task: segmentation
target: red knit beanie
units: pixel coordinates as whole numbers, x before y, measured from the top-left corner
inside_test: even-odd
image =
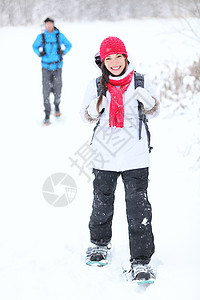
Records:
[[[109,37],[105,39],[104,39],[101,44],[100,47],[100,52],[101,62],[108,56],[112,54],[123,54],[127,57],[128,57],[126,49],[124,44],[123,41],[116,37]]]

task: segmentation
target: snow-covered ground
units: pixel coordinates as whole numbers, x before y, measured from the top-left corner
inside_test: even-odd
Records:
[[[1,173],[0,236],[0,299],[11,300],[117,299],[136,299],[199,300],[199,255],[200,251],[199,232],[200,187],[199,183],[200,171],[194,161],[198,156],[199,126],[198,115],[194,110],[175,116],[162,109],[159,118],[150,121],[154,149],[151,156],[149,196],[153,209],[153,227],[155,238],[156,252],[151,262],[157,272],[157,282],[145,291],[139,290],[130,282],[125,282],[121,276],[121,268],[129,266],[128,240],[123,187],[120,179],[116,193],[115,214],[113,222],[112,261],[108,267],[96,269],[85,267],[83,256],[89,242],[88,224],[92,201],[92,176],[88,170],[80,175],[77,167],[69,160],[77,158],[78,152],[91,138],[93,127],[82,122],[79,113],[84,91],[90,79],[99,74],[92,57],[98,50],[100,42],[109,35],[115,35],[123,39],[135,63],[135,70],[147,73],[152,77],[161,70],[166,61],[173,66],[180,65],[184,67],[198,55],[198,46],[179,33],[180,22],[173,20],[158,20],[127,21],[116,23],[98,22],[92,23],[56,24],[72,43],[74,48],[64,57],[62,107],[63,114],[59,120],[51,117],[52,125],[44,128],[41,123],[44,117],[41,90],[41,74],[40,59],[32,52],[32,44],[40,30],[40,26],[4,28],[0,28],[1,86],[1,115],[0,119],[1,137],[1,154],[0,159]],[[42,191],[45,180],[53,174],[62,172],[69,175],[76,181],[77,193],[73,202],[65,207],[56,207],[51,205],[44,199]]]

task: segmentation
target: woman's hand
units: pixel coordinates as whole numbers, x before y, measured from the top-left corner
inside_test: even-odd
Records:
[[[155,99],[151,97],[151,96],[147,90],[141,87],[137,87],[136,90],[136,96],[137,100],[141,102],[143,105],[145,110],[150,110],[154,107],[155,103]]]
[[[94,99],[93,99],[88,108],[88,114],[93,118],[97,118],[99,116],[99,112],[97,111],[97,107],[98,97]],[[102,102],[99,107],[100,114],[102,111],[102,110],[106,108],[108,103],[108,101],[106,97],[104,96],[103,95]]]

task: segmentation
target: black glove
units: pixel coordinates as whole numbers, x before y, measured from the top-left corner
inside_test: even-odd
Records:
[[[57,53],[62,56],[63,54],[64,56],[64,51],[60,49],[58,49]]]
[[[39,57],[44,57],[42,56],[46,55],[46,51],[44,50],[40,52]]]

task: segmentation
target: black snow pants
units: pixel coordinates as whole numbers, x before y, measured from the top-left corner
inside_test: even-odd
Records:
[[[151,257],[154,252],[154,240],[151,223],[152,215],[152,211],[151,206],[148,200],[147,192],[148,182],[148,175],[149,171],[148,168],[140,168],[142,169],[137,169],[120,172],[108,171],[93,169],[93,171],[95,178],[93,182],[94,190],[94,197],[92,211],[89,224],[91,242],[97,245],[105,246],[111,241],[112,233],[112,223],[114,208],[115,191],[118,178],[121,174],[124,185],[125,191],[126,211],[128,224],[130,254],[131,260],[135,259],[144,263],[149,263]]]
[[[59,106],[60,102],[62,86],[62,70],[63,69],[59,68],[55,70],[50,70],[43,68],[42,69],[42,76],[43,94],[43,98],[44,102],[45,112],[47,115],[50,115],[51,110],[50,97],[50,93],[53,92],[54,96],[54,104]]]

